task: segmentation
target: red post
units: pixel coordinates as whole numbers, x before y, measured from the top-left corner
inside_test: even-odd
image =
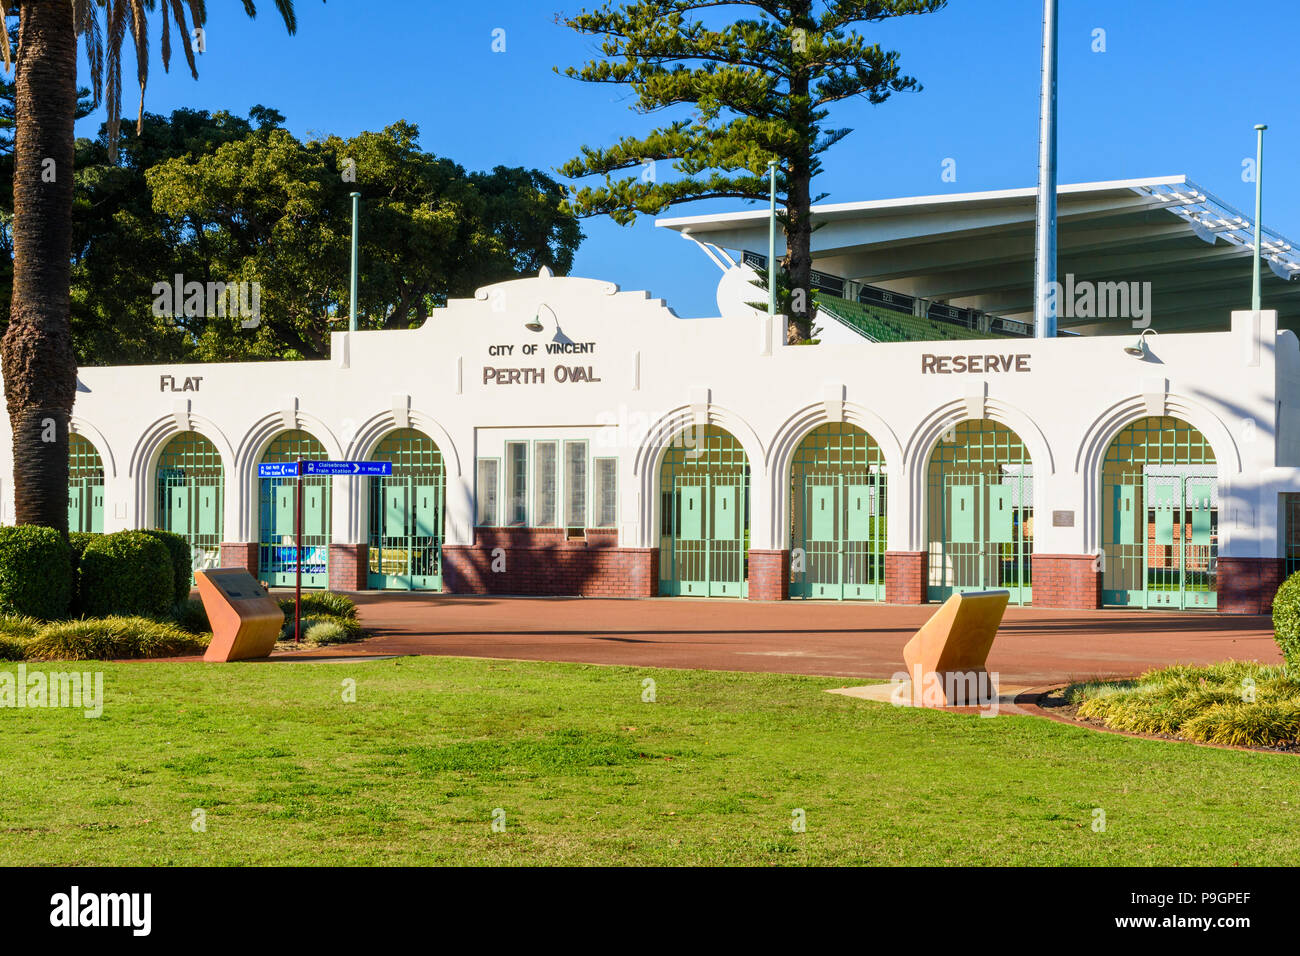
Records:
[[[295,616],[294,640],[297,645],[300,641],[302,557],[303,489],[302,460],[300,456],[297,460],[295,524],[296,558]]]

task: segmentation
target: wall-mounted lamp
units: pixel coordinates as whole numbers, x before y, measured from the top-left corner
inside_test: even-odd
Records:
[[[1148,328],[1141,331],[1135,344],[1123,347],[1126,354],[1141,358],[1145,358],[1147,354],[1147,349],[1145,343],[1145,336],[1149,333],[1154,335],[1158,333],[1153,329]]]
[[[552,308],[544,303],[539,303],[535,312],[534,316],[529,322],[525,323],[525,328],[534,333],[541,332],[544,328],[539,311],[544,308],[549,312],[555,322],[557,333],[559,332],[558,317]]]

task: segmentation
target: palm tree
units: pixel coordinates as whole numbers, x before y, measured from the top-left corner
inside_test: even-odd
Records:
[[[143,94],[148,81],[148,21],[161,8],[161,50],[164,69],[170,68],[172,23],[192,75],[198,78],[190,32],[206,23],[205,0],[3,0],[4,15],[19,17],[18,49],[12,61],[6,30],[2,50],[6,68],[15,67],[14,217],[13,228],[14,276],[10,323],[0,344],[0,362],[13,441],[13,476],[17,524],[38,524],[67,531],[68,426],[76,390],[76,362],[69,322],[74,126],[78,102],[76,80],[78,36],[85,36],[95,105],[105,91],[111,152],[116,149],[122,92],[121,53],[127,29],[132,33],[141,98],[137,129],[143,118]],[[297,32],[293,0],[274,0],[290,34]],[[256,17],[255,0],[242,0],[246,14]]]

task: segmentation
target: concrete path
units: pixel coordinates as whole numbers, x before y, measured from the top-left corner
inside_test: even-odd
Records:
[[[373,593],[355,594],[362,620],[375,636],[365,642],[285,655],[339,658],[347,655],[418,654],[563,661],[657,667],[771,672],[886,679],[903,669],[902,647],[937,606],[901,606],[793,601],[773,603],[673,598],[636,600]],[[1227,658],[1281,662],[1267,617],[1164,612],[1078,611],[1009,608],[987,666],[1009,684],[1036,686],[1079,678],[1131,676],[1149,668],[1178,662],[1207,663]]]

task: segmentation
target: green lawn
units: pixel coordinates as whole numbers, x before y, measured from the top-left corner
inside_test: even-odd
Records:
[[[986,718],[902,709],[823,693],[845,682],[832,679],[424,657],[365,663],[206,665],[143,662],[97,665],[105,673],[104,715],[91,720],[72,710],[0,709],[0,864],[1097,864],[1292,864],[1300,852],[1296,758],[1125,738],[1015,715]],[[646,676],[656,681],[657,703],[640,701]],[[357,702],[343,702],[341,683],[355,678]],[[806,811],[806,833],[790,829],[794,809]],[[1093,833],[1094,807],[1106,811],[1106,831]],[[206,811],[206,833],[190,827],[194,809]],[[505,832],[491,831],[496,808],[505,810]]]

